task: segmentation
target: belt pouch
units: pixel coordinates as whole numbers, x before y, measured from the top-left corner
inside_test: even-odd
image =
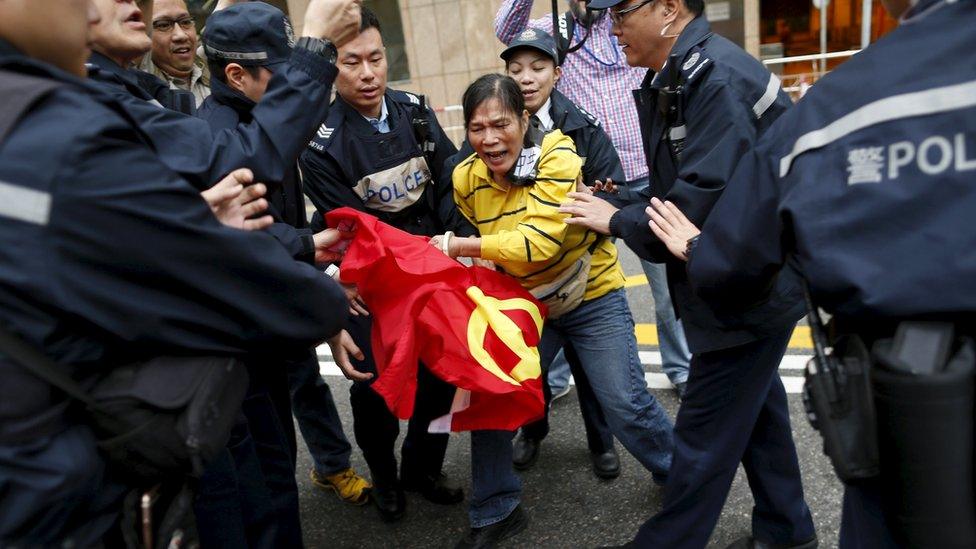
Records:
[[[934,374],[914,375],[892,370],[890,356],[891,340],[880,341],[874,348],[875,367],[872,374],[878,423],[880,465],[887,509],[904,543],[911,547],[951,548],[976,547],[976,500],[974,492],[974,349],[972,340],[966,339],[942,371]]]

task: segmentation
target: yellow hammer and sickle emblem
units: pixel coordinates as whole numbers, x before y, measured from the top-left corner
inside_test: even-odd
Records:
[[[537,306],[529,300],[521,298],[499,299],[485,295],[480,288],[472,286],[466,290],[466,294],[476,305],[467,325],[467,336],[470,352],[480,365],[489,372],[504,381],[517,386],[524,380],[540,378],[541,374],[540,359],[537,348],[527,346],[521,327],[501,311],[524,310],[530,314],[536,325],[537,333],[541,333],[544,320]],[[518,364],[511,370],[510,374],[506,374],[484,347],[484,339],[489,327],[520,359]]]

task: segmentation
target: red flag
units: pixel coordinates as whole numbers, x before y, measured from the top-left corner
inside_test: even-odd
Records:
[[[356,284],[373,317],[372,347],[380,375],[372,386],[399,419],[411,417],[415,398],[418,360],[424,363],[435,376],[466,391],[459,391],[452,413],[431,425],[432,430],[514,429],[543,415],[544,405],[538,345],[546,309],[513,279],[489,269],[464,266],[430,245],[427,238],[408,234],[350,208],[341,208],[326,214],[330,228],[346,223],[355,224],[355,234],[342,261],[341,277],[344,282]]]

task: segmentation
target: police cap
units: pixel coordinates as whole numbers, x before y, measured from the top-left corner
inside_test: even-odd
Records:
[[[593,9],[604,9],[612,7],[618,5],[626,0],[590,0],[587,5],[588,8]]]
[[[517,36],[499,56],[507,63],[514,54],[516,50],[524,48],[530,48],[538,50],[544,53],[553,59],[555,64],[559,66],[559,58],[556,47],[555,41],[551,35],[543,31],[532,28],[528,28]]]
[[[208,59],[235,63],[245,66],[261,66],[272,69],[288,60],[295,42],[295,35],[289,19],[281,10],[263,2],[244,2],[213,13],[208,19],[202,38],[205,54]]]

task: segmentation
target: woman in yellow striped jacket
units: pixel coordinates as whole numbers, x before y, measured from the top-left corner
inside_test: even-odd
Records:
[[[571,348],[587,375],[614,435],[652,474],[656,483],[662,484],[670,469],[672,446],[672,422],[648,390],[638,355],[633,320],[625,295],[623,274],[617,260],[616,248],[609,240],[578,226],[567,225],[557,208],[576,187],[583,161],[577,154],[572,140],[557,130],[546,134],[531,124],[518,83],[506,76],[490,74],[477,79],[464,93],[463,108],[467,137],[476,153],[458,163],[453,174],[454,196],[460,211],[478,228],[481,236],[464,238],[436,237],[431,241],[452,256],[488,259],[551,307],[539,347],[544,372],[561,345]],[[511,467],[511,432],[472,432],[473,492],[469,511],[472,529],[459,548],[483,541],[494,542],[518,532],[526,520],[519,505],[521,484]]]

